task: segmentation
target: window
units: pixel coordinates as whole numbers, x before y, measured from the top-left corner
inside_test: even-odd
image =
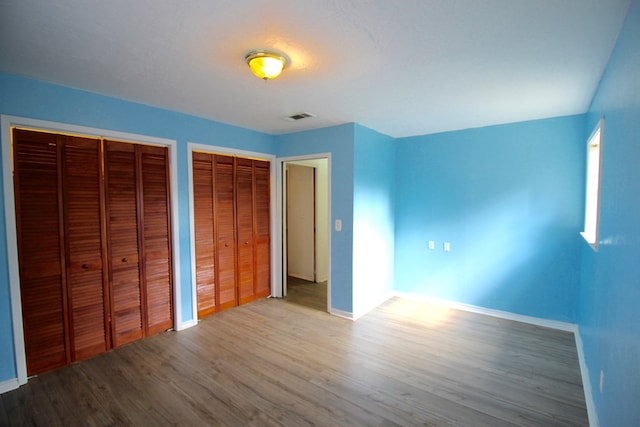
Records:
[[[586,171],[585,217],[584,230],[581,234],[590,245],[596,250],[598,245],[598,231],[599,209],[601,159],[602,134],[604,119],[601,119],[587,142]]]

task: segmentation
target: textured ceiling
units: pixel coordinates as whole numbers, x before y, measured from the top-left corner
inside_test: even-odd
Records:
[[[99,1],[77,0],[0,0],[0,71],[51,82],[199,116],[268,133],[279,134],[355,121],[390,136],[399,137],[581,113],[587,110],[624,19],[630,0],[295,0],[119,0]],[[253,77],[243,60],[246,51],[264,47],[280,49],[291,58],[291,64],[279,79],[266,82]],[[297,122],[286,121],[284,117],[304,110],[316,116]]]

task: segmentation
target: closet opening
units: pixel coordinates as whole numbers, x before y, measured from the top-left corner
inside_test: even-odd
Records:
[[[192,151],[192,184],[195,272],[194,276],[197,290],[197,314],[199,319],[220,311],[269,296],[271,292],[270,186],[270,161],[197,151]]]
[[[1,114],[2,167],[11,319],[17,387],[27,383],[29,372],[44,371],[59,364],[88,357],[120,342],[127,331],[126,310],[118,297],[115,310],[120,329],[110,327],[114,320],[112,306],[105,306],[90,296],[102,294],[108,303],[117,296],[111,292],[109,267],[117,260],[133,265],[136,259],[126,255],[116,258],[108,255],[109,248],[102,245],[108,241],[109,232],[105,226],[96,227],[95,212],[105,210],[101,202],[110,196],[97,182],[95,166],[106,141],[124,142],[160,150],[160,156],[146,154],[143,169],[168,171],[161,177],[147,174],[153,182],[146,182],[156,189],[146,193],[152,199],[163,193],[162,182],[171,190],[163,205],[169,211],[169,239],[171,243],[169,267],[172,282],[171,299],[171,320],[166,322],[167,297],[156,298],[155,290],[146,290],[146,329],[149,334],[172,327],[178,331],[193,325],[182,319],[180,275],[173,272],[179,271],[180,253],[175,242],[179,242],[177,183],[177,142],[170,139]],[[17,129],[51,135],[45,143],[23,146],[28,150],[34,149],[40,152],[21,166],[49,175],[45,180],[30,174],[23,176],[26,202],[45,203],[49,213],[41,225],[33,217],[26,216],[24,225],[18,225],[14,175],[14,155],[13,132]],[[44,263],[47,267],[38,271],[20,270],[18,229],[30,222],[50,230],[68,231],[56,237],[49,232],[49,239],[42,239],[42,247],[47,249],[46,257],[39,257],[39,250],[24,253],[22,262]],[[46,293],[50,301],[34,300],[45,309],[23,313],[22,278],[43,286],[57,282],[50,277],[59,277],[53,293]],[[25,339],[34,329],[26,330],[26,322],[34,322],[41,337],[55,337],[54,351],[41,352],[43,340],[34,346]],[[148,235],[147,260],[168,265],[156,256],[165,251],[155,251],[165,237]],[[61,175],[71,185],[60,194]],[[48,197],[33,197],[37,192],[46,188]],[[104,194],[89,198],[82,197],[87,192]],[[59,320],[48,325],[47,313]],[[45,294],[38,291],[24,296],[28,298]],[[146,278],[152,284],[160,276]],[[146,222],[159,220],[147,215]],[[34,358],[27,364],[27,352]],[[40,326],[52,326],[52,332]],[[147,272],[155,269],[147,264]],[[47,167],[36,166],[43,161]],[[92,259],[83,260],[87,253]],[[65,311],[73,317],[63,316]],[[89,210],[95,214],[86,215]]]
[[[43,129],[10,125],[11,180],[5,183],[5,210],[7,214],[8,244],[16,247],[10,273],[18,381],[23,384],[27,377],[93,356],[132,341],[171,329],[175,325],[174,280],[174,259],[171,185],[172,181],[170,144],[151,144],[61,130]],[[6,179],[8,163],[3,163]],[[3,135],[3,154],[7,153]]]

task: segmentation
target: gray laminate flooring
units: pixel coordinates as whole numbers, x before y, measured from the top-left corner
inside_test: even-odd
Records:
[[[182,425],[187,426],[440,426],[587,426],[588,422],[573,334],[402,299],[394,298],[355,322],[282,300],[261,300],[211,316],[190,329],[157,335],[29,380],[28,384],[0,396],[0,425],[75,426],[131,425],[140,426]]]

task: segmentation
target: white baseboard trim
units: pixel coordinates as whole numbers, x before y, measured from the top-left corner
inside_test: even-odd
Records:
[[[353,314],[353,313],[333,308],[330,308],[329,313],[332,315],[350,320],[355,320]]]
[[[461,303],[422,295],[402,292],[396,292],[394,296],[415,300],[421,300],[426,302],[464,311],[476,313],[498,318],[526,323],[538,326],[575,333],[578,325],[571,323],[551,320],[518,314]]]
[[[16,389],[20,386],[19,382],[17,378],[13,378],[15,379],[6,380],[2,382],[0,382],[0,394],[2,394]]]
[[[590,427],[599,427],[599,423],[593,395],[593,389],[590,380],[589,372],[584,355],[584,349],[579,327],[576,327],[575,338],[581,374],[587,409],[589,422]]]
[[[198,324],[198,320],[197,319],[193,319],[188,321],[178,323],[175,329],[177,331],[179,331],[184,330],[197,325]]]

